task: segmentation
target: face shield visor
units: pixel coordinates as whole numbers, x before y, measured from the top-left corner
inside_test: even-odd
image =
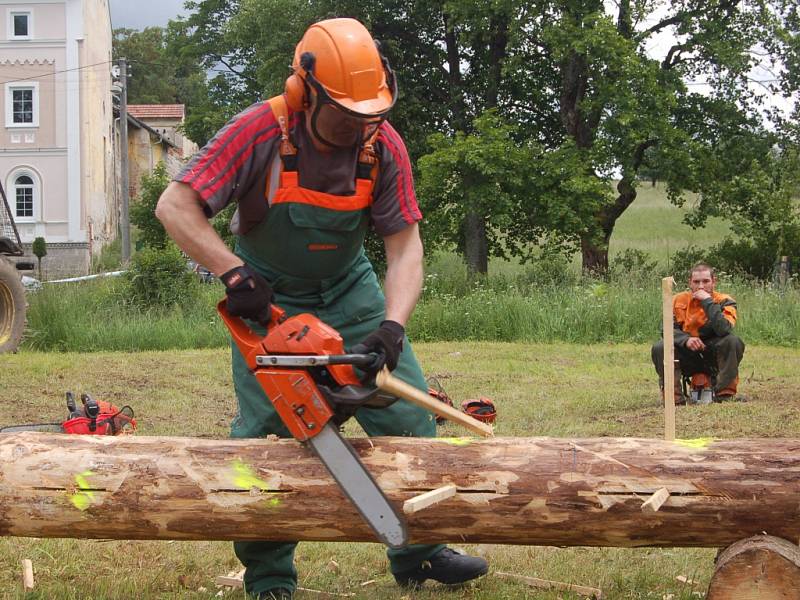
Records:
[[[307,72],[304,80],[309,89],[310,109],[310,128],[313,135],[322,143],[327,146],[337,148],[353,147],[361,144],[372,137],[386,118],[397,98],[397,90],[392,71],[387,69],[387,78],[392,95],[391,104],[381,112],[370,114],[362,114],[343,105],[332,98],[321,83],[314,77],[312,72]]]

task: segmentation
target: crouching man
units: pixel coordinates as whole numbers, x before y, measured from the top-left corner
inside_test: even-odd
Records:
[[[744,354],[745,344],[733,332],[737,317],[736,302],[732,297],[715,291],[717,280],[713,268],[706,263],[697,263],[691,268],[689,280],[689,291],[678,293],[673,299],[673,314],[675,355],[679,362],[679,369],[676,369],[674,394],[676,403],[685,403],[681,386],[681,374],[686,377],[706,375],[713,384],[714,400],[720,402],[736,398],[738,382],[738,368]],[[664,389],[664,348],[662,339],[652,346],[651,355],[663,394]]]

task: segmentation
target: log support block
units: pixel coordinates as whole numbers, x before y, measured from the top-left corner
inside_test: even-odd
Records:
[[[717,556],[715,570],[706,596],[707,600],[800,600],[800,548],[784,539],[767,535],[758,535],[738,541],[727,548]]]

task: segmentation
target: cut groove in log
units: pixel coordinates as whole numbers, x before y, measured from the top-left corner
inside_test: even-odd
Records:
[[[545,438],[361,438],[350,443],[391,501],[399,508],[409,497],[453,483],[459,492],[448,501],[407,516],[411,543],[459,542],[533,545],[638,547],[651,546],[723,547],[762,532],[794,540],[800,527],[800,440],[662,440],[627,438],[565,439]],[[27,432],[0,435],[0,535],[132,539],[376,541],[374,536],[315,455],[293,440],[79,436]],[[641,501],[663,487],[670,491],[670,500],[654,513],[642,514]]]
[[[719,554],[716,560],[716,567],[706,596],[707,600],[800,600],[800,548],[784,539],[766,535],[760,535],[738,541]]]

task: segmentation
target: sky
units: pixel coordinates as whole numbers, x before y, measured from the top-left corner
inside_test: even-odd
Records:
[[[149,26],[165,26],[169,20],[187,14],[183,8],[184,0],[110,0],[110,9],[113,28],[123,27],[137,29],[142,29]]]

